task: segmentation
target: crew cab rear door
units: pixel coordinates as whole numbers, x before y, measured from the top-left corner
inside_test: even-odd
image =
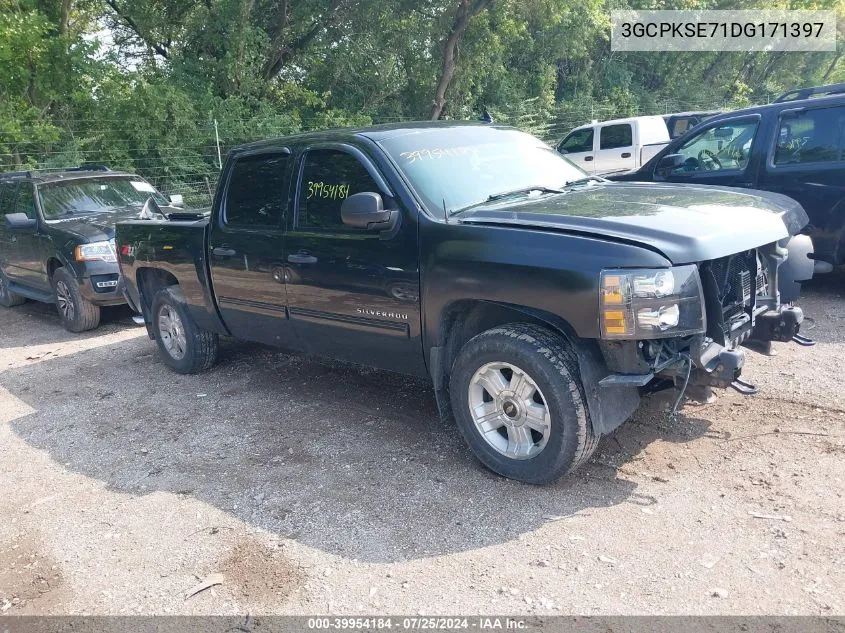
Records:
[[[634,135],[633,126],[630,122],[598,126],[598,151],[596,151],[594,164],[596,173],[600,173],[631,170],[636,167]]]
[[[286,244],[285,274],[291,318],[303,346],[311,353],[410,374],[424,373],[420,316],[419,261],[416,211],[404,208],[383,174],[362,148],[344,143],[317,143],[302,148],[297,164],[298,176],[295,210],[290,216]],[[396,228],[388,232],[355,228],[345,225],[341,218],[341,205],[350,195],[370,191],[381,195],[385,208],[397,209],[401,215]]]
[[[842,237],[845,230],[845,122],[845,105],[826,105],[802,106],[781,111],[772,139],[768,146],[767,159],[760,175],[760,189],[784,194],[801,203],[809,217],[817,258],[835,264],[841,264],[844,258]]]
[[[209,226],[209,260],[213,287],[222,318],[232,335],[238,338],[287,347],[296,347],[296,338],[289,319],[284,274],[284,245],[283,222],[288,209],[291,190],[291,152],[284,148],[240,154],[231,158],[221,179],[216,209]]]

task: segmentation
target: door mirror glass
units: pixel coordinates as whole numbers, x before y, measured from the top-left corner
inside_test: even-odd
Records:
[[[35,229],[37,223],[34,218],[30,218],[24,213],[17,212],[17,213],[6,214],[6,222],[8,227],[15,230]]]
[[[389,229],[396,212],[384,208],[382,197],[379,193],[369,192],[361,192],[344,199],[341,205],[341,216],[343,224],[354,228],[376,230]]]
[[[184,200],[183,195],[179,194],[173,194],[169,196],[170,204],[175,207],[184,207]]]

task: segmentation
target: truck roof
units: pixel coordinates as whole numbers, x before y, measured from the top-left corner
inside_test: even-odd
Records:
[[[663,116],[661,115],[647,115],[643,116],[639,116],[597,121],[595,121],[578,126],[572,129],[572,131],[591,127],[630,123],[644,123],[657,122],[664,123]]]
[[[665,119],[660,115],[643,116],[632,117],[602,121],[596,121],[573,128],[566,136],[570,135],[577,130],[604,127],[612,125],[629,124],[638,129],[638,145],[648,145],[667,142],[671,139]]]
[[[301,133],[254,142],[236,147],[234,151],[244,151],[257,150],[282,145],[290,141],[303,142],[339,141],[354,136],[367,138],[376,141],[417,133],[422,130],[434,129],[441,130],[453,128],[482,127],[498,129],[516,129],[510,126],[491,124],[478,121],[418,121],[414,122],[391,123],[369,126],[340,128],[318,131]]]

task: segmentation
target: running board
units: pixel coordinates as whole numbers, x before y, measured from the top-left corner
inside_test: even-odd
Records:
[[[50,303],[54,303],[55,299],[53,293],[37,290],[10,280],[8,282],[8,288],[11,292],[29,299],[41,302]]]

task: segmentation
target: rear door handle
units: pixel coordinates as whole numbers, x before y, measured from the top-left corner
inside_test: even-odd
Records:
[[[218,256],[225,257],[230,257],[234,256],[238,253],[233,249],[225,247],[217,247],[212,250],[213,254]]]
[[[621,154],[622,159],[623,158],[629,158],[631,157],[631,153],[629,152],[625,152]]]
[[[593,156],[585,156],[584,159],[584,161],[591,161],[593,160]]]
[[[298,264],[314,264],[318,262],[318,258],[305,251],[302,251],[297,253],[288,255],[287,259],[289,263]]]

